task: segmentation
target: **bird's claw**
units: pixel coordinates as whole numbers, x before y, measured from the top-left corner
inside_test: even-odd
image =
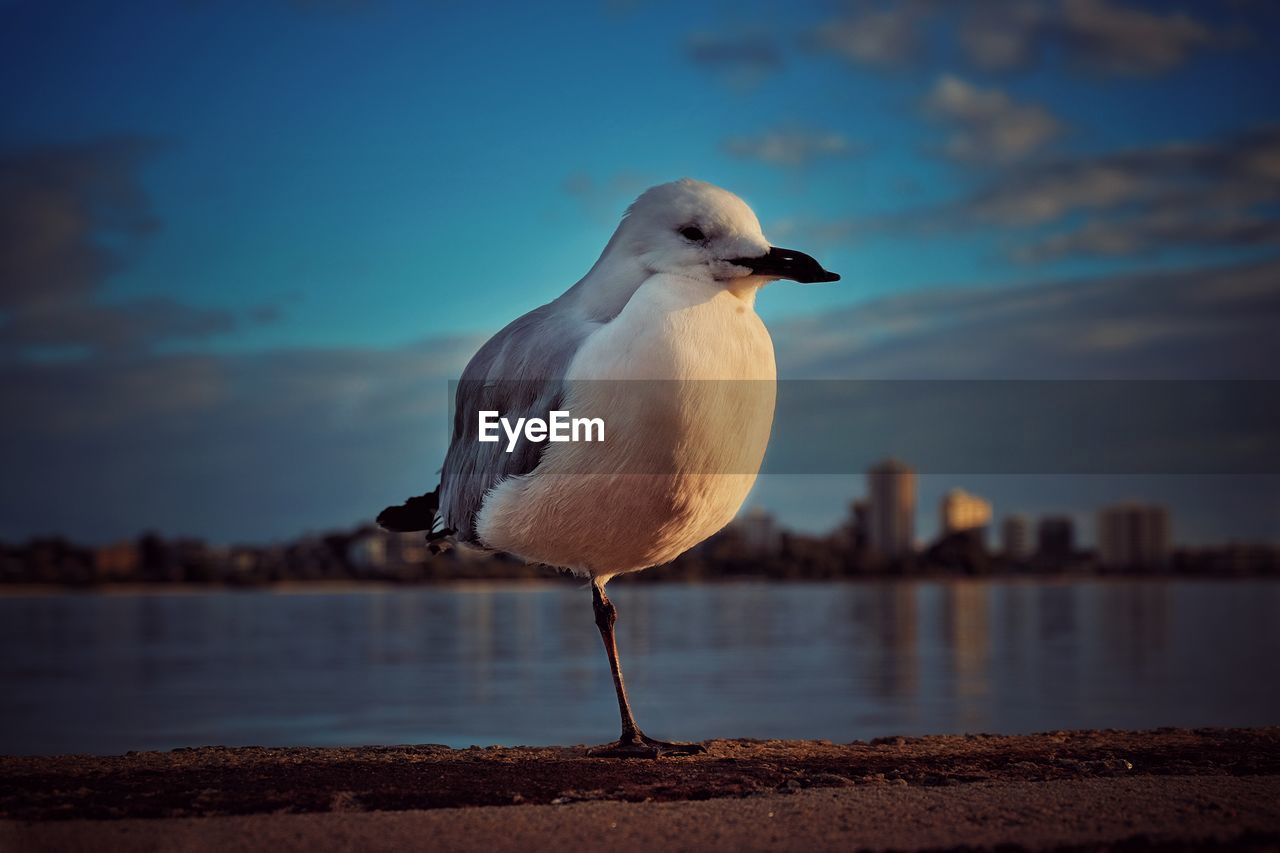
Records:
[[[691,755],[707,753],[706,747],[701,744],[693,743],[667,742],[651,738],[641,733],[632,736],[624,737],[614,742],[591,748],[587,752],[587,757],[630,758],[656,758],[669,755]]]

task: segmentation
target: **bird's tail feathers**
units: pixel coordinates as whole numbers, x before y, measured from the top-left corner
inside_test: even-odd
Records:
[[[434,554],[447,549],[450,541],[456,531],[441,527],[442,521],[439,514],[439,486],[434,490],[422,495],[410,498],[400,505],[385,508],[376,518],[376,523],[385,530],[392,532],[411,532],[424,531]]]

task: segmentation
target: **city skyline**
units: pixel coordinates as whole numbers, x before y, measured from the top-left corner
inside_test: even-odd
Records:
[[[1097,551],[1105,563],[1109,554],[1114,564],[1123,564],[1126,554],[1156,555],[1165,560],[1172,549],[1200,543],[1179,542],[1174,535],[1169,508],[1155,501],[1135,499],[1101,504],[1089,511],[1092,524],[1079,525],[1079,516],[1053,511],[1033,515],[1017,509],[1000,512],[983,497],[956,484],[946,489],[937,503],[939,523],[932,535],[917,535],[917,522],[928,515],[926,504],[917,502],[917,474],[906,462],[890,456],[864,473],[865,492],[844,501],[845,513],[838,524],[818,535],[825,537],[838,536],[851,525],[860,530],[869,551],[893,559],[920,553],[930,544],[953,534],[976,533],[984,547],[1015,558],[1031,553],[1033,541],[1043,550],[1046,539],[1067,543],[1066,551],[1084,548]],[[726,529],[740,530],[752,547],[768,550],[765,544],[784,533],[806,533],[780,524],[776,515],[761,506],[747,504]],[[387,535],[412,544],[413,553],[425,559],[429,541],[417,533]],[[159,533],[153,530],[108,543],[97,549],[109,559],[113,547]],[[230,552],[239,547],[269,547],[279,544],[243,541],[217,547]],[[324,537],[323,531],[280,541],[302,541]],[[370,545],[369,560],[386,546],[375,541]],[[377,529],[370,519],[356,523],[356,529]],[[203,542],[197,537],[177,536],[175,542]],[[1238,540],[1226,540],[1216,545],[1234,544]],[[1083,538],[1078,534],[1087,530],[1091,535]]]

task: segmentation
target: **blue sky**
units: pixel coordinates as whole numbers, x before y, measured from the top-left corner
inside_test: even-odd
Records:
[[[1069,280],[1255,262],[1275,255],[1280,188],[1272,81],[1280,78],[1277,16],[1262,3],[1147,4],[1126,0],[974,4],[590,2],[546,4],[329,0],[262,2],[10,3],[0,3],[0,95],[6,105],[0,145],[9,178],[12,245],[39,243],[46,174],[79,225],[37,261],[88,251],[102,266],[70,276],[65,289],[45,288],[30,258],[13,267],[23,282],[0,308],[16,343],[2,353],[14,382],[35,381],[49,360],[83,362],[85,384],[208,358],[203,407],[240,359],[389,353],[458,337],[471,342],[558,294],[590,267],[629,200],[647,185],[687,175],[723,184],[748,199],[777,243],[809,251],[846,278],[836,287],[769,287],[758,306],[770,324],[801,323],[912,294],[1003,287],[1021,290]],[[357,510],[355,497],[285,517],[254,536],[340,522]],[[69,391],[32,420],[68,418],[78,398]],[[235,536],[190,514],[171,523],[216,537]],[[91,526],[93,537],[132,533],[127,516]],[[123,413],[155,425],[151,408],[114,395]],[[390,455],[368,462],[381,472],[400,470]],[[1262,361],[1236,366],[1255,378],[1267,371]],[[0,535],[35,532],[25,520]],[[443,358],[453,369],[467,345]],[[245,405],[229,390],[222,404]]]
[[[142,135],[163,145],[140,169],[162,227],[138,247],[135,262],[107,284],[108,298],[175,292],[191,304],[236,310],[262,305],[279,306],[280,319],[205,343],[225,347],[402,343],[435,333],[492,329],[506,318],[492,310],[498,300],[513,313],[548,300],[587,270],[631,195],[649,184],[689,174],[734,188],[751,201],[768,227],[791,220],[837,220],[910,209],[954,198],[973,182],[968,172],[931,155],[946,129],[921,118],[918,102],[949,65],[941,56],[908,68],[857,67],[804,43],[804,34],[834,14],[829,5],[589,3],[538,4],[374,3],[12,3],[4,13],[6,143],[77,142],[115,135]],[[1271,119],[1267,82],[1280,76],[1280,56],[1259,46],[1198,57],[1167,73],[1101,79],[1048,66],[1020,76],[977,74],[973,80],[1046,105],[1067,127],[1062,150],[1101,151],[1178,139],[1199,140]],[[767,319],[921,287],[1025,280],[1031,272],[993,260],[992,234],[941,239],[900,238],[822,246],[824,261],[848,276],[842,287],[772,290],[761,305]],[[789,128],[837,133],[862,152],[793,168],[725,155],[724,140]],[[699,36],[776,32],[780,65],[758,81],[739,84],[689,58]],[[576,177],[603,187],[587,209],[564,189]],[[1097,266],[1068,260],[1057,265],[1074,272]]]

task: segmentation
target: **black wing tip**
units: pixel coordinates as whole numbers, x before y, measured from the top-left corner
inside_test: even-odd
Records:
[[[376,518],[376,523],[385,530],[395,532],[433,531],[438,517],[439,502],[437,489],[420,496],[410,498],[400,505],[384,508]]]
[[[385,508],[376,518],[376,524],[384,530],[391,532],[410,532],[430,529],[430,521],[420,518],[414,513],[410,512],[403,506]]]

